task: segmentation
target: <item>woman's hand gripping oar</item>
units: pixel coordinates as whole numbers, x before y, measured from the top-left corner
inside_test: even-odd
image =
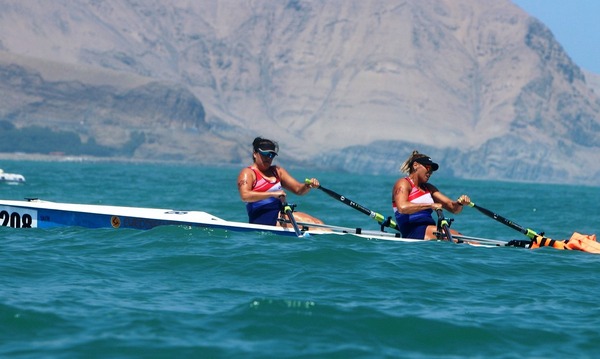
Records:
[[[381,214],[373,211],[351,200],[346,197],[322,186],[317,187],[325,193],[331,197],[361,212],[369,216],[377,221],[382,227],[386,226],[398,230],[398,227],[395,221],[391,220],[391,217],[386,218]],[[310,179],[306,179],[304,183],[310,183]]]

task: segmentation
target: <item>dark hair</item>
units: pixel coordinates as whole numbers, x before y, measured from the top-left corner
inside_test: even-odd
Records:
[[[256,137],[252,143],[253,147],[253,151],[256,152],[260,149],[263,150],[269,150],[277,152],[279,151],[278,143],[271,140],[260,137]]]

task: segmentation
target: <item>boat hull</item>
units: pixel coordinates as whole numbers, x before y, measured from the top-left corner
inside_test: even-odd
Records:
[[[109,229],[126,229],[147,230],[160,226],[176,226],[197,227],[239,232],[247,232],[266,233],[284,236],[298,237],[292,226],[283,227],[254,224],[225,220],[203,211],[191,211],[166,209],[65,203],[45,201],[37,199],[30,199],[26,201],[0,200],[0,226],[16,228],[40,228],[44,229],[60,227],[80,227],[96,229],[104,228]],[[321,235],[348,235],[368,239],[407,242],[427,242],[420,239],[402,238],[398,232],[385,232],[355,228],[324,225],[313,225],[306,223],[299,223],[302,227],[302,236]]]
[[[202,211],[184,211],[169,209],[130,207],[97,205],[62,203],[35,200],[21,201],[0,200],[0,225],[5,227],[22,228],[42,228],[71,227],[129,229],[147,230],[160,226],[168,225],[213,228],[238,231],[261,231],[272,232],[282,235],[296,235],[294,231],[286,228],[227,221]]]
[[[25,180],[24,176],[19,174],[5,173],[0,170],[0,182],[17,183],[25,182]]]

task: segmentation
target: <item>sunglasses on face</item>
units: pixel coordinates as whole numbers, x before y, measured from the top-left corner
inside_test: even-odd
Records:
[[[277,153],[270,151],[264,151],[259,149],[257,152],[262,156],[270,159],[274,159],[277,155]]]

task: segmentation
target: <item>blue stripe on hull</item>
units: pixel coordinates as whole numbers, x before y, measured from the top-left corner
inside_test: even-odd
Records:
[[[126,228],[146,230],[162,225],[178,225],[179,223],[171,221],[119,216],[79,212],[74,212],[46,209],[38,209],[37,228],[48,228],[72,226],[76,226],[90,228]]]
[[[185,226],[203,228],[208,228],[242,232],[258,232],[253,228],[249,228],[215,224],[200,223],[183,221],[121,216],[76,212],[68,212],[56,210],[38,210],[38,228],[66,227],[75,226],[90,228],[119,228],[143,230],[148,230],[160,226]],[[268,232],[286,236],[296,236],[294,232],[261,229],[260,232]]]

